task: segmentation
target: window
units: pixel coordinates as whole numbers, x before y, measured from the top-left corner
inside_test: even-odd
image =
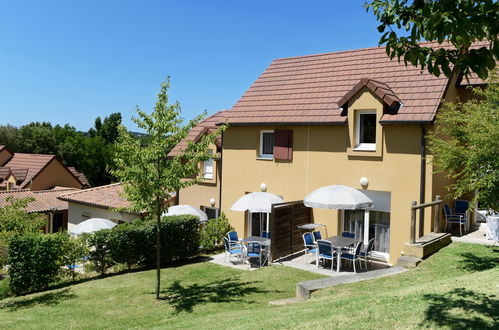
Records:
[[[203,210],[207,215],[208,219],[214,219],[218,218],[219,214],[219,210],[218,208],[203,206],[201,206],[201,210]]]
[[[361,150],[372,151],[376,150],[376,111],[358,111],[356,121],[357,125],[356,138],[356,146],[355,150]]]
[[[260,158],[266,158],[271,159],[273,158],[274,140],[274,132],[272,131],[261,131],[260,138]]]
[[[204,161],[203,166],[203,178],[206,179],[213,179],[213,158],[209,158],[211,159]],[[208,150],[207,153],[211,155],[212,155],[212,150]]]
[[[8,182],[7,185],[7,190],[9,191],[14,189],[14,185],[16,185],[12,182]]]

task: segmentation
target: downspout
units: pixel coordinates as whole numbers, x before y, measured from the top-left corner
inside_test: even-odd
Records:
[[[426,128],[421,124],[421,130],[420,153],[421,157],[420,174],[420,204],[425,204],[425,192],[426,170]],[[424,230],[424,209],[419,209],[419,237],[423,236]]]
[[[219,162],[219,168],[220,166],[219,175],[219,202],[218,209],[219,207],[219,212],[221,215],[222,205],[222,175],[223,153],[223,142],[224,134],[222,131],[221,136],[221,148]]]

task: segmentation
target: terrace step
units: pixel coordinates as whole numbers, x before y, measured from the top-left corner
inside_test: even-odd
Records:
[[[402,256],[397,259],[397,266],[399,266],[407,268],[416,268],[422,260],[420,258],[412,256]]]

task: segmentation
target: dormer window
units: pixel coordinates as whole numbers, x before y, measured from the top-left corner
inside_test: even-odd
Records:
[[[356,145],[354,150],[365,151],[376,151],[376,110],[367,110],[365,111],[357,111],[356,122]]]

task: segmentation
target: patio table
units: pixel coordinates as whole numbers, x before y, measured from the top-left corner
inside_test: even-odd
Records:
[[[360,241],[360,240],[353,238],[338,236],[334,236],[327,238],[324,240],[331,242],[334,248],[335,247],[337,251],[337,272],[341,271],[340,270],[341,256],[341,249],[346,248]]]
[[[265,246],[270,247],[271,243],[271,240],[268,238],[266,238],[258,236],[251,236],[241,239],[241,242],[245,244],[251,243],[255,242],[260,244],[261,246]],[[269,256],[268,257],[268,252],[271,252],[269,251],[268,250],[263,261],[264,264],[267,260]]]

